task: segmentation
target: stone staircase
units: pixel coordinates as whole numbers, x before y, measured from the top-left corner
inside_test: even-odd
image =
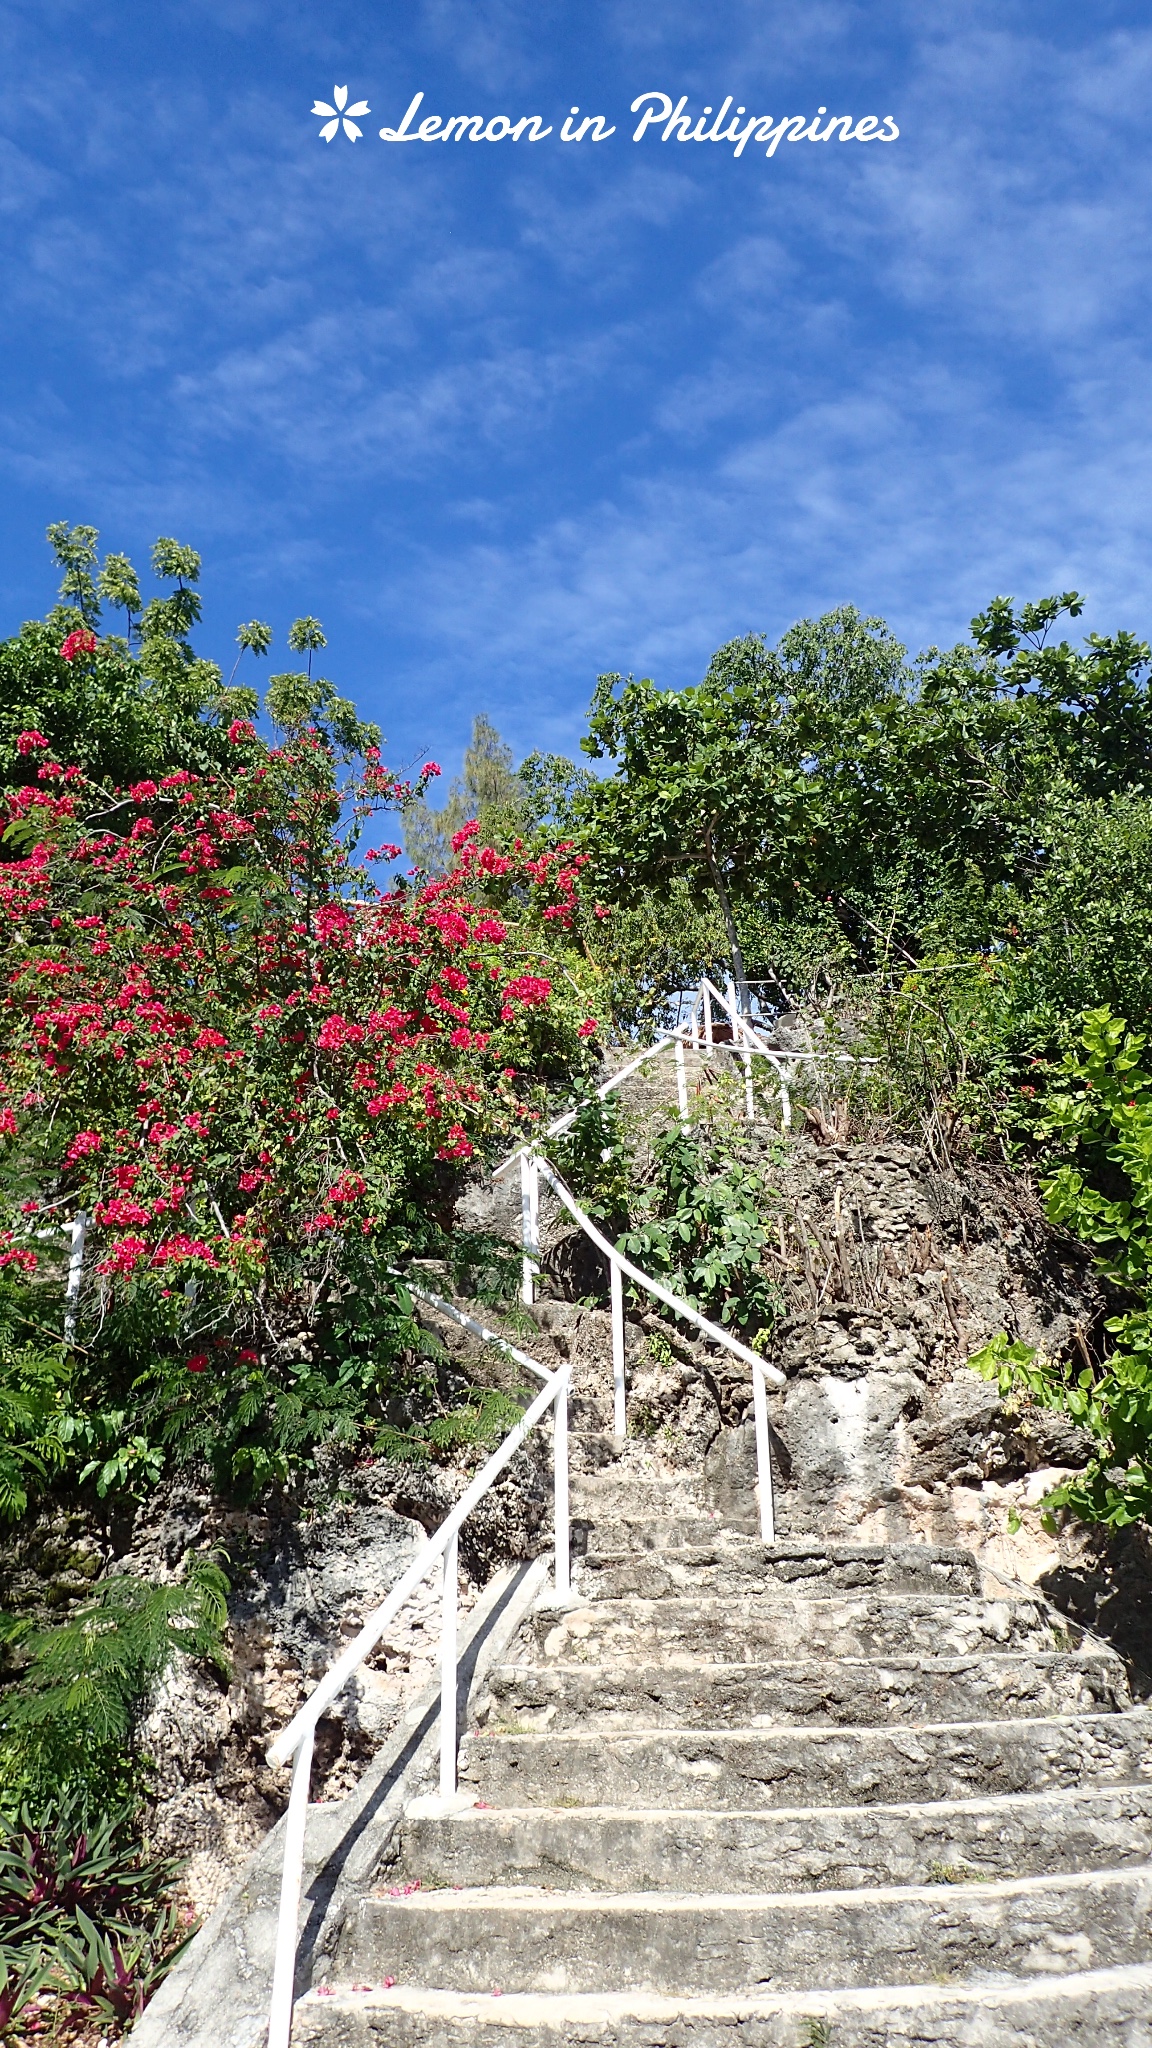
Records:
[[[491,1671],[461,1752],[461,1793],[454,1803],[416,1798],[399,1832],[396,1861],[347,1918],[330,1983],[299,2001],[293,2040],[320,2048],[502,2048],[621,2042],[635,2048],[878,2048],[883,2044],[1012,2044],[1012,2048],[1152,2048],[1152,1712],[1132,1705],[1121,1661],[1034,1596],[986,1597],[974,1558],[962,1550],[785,1539],[767,1547],[745,1530],[721,1527],[692,1478],[648,1475],[593,1435],[576,1440],[574,1598],[529,1614],[507,1660]]]

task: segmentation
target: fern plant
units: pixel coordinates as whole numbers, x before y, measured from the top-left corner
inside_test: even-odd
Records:
[[[226,1670],[222,1646],[228,1582],[217,1560],[202,1555],[189,1560],[182,1581],[164,1586],[123,1574],[105,1579],[66,1622],[48,1630],[5,1616],[0,1628],[10,1664],[20,1664],[0,1698],[0,1804],[13,1811],[25,1802],[43,1809],[66,1787],[88,1800],[96,1813],[131,1799],[133,1764],[131,1748],[136,1705],[178,1652],[210,1659]]]
[[[16,1520],[27,1510],[30,1489],[42,1486],[63,1463],[66,1453],[61,1427],[71,1370],[64,1351],[42,1341],[49,1332],[36,1333],[28,1324],[23,1296],[10,1282],[0,1281],[0,1519]]]

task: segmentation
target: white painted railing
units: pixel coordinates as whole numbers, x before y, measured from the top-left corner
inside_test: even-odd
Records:
[[[751,1370],[757,1465],[757,1492],[761,1534],[764,1542],[774,1542],[774,1507],[766,1387],[786,1385],[786,1376],[722,1326],[710,1321],[665,1285],[637,1267],[600,1230],[579,1204],[548,1159],[535,1150],[520,1154],[521,1170],[530,1191],[523,1211],[538,1220],[540,1178],[545,1179],[585,1236],[604,1255],[609,1268],[614,1404],[614,1433],[622,1438],[627,1432],[627,1400],[623,1282],[626,1278],[658,1300],[712,1342],[742,1360]],[[535,1273],[539,1250],[537,1236],[524,1249],[525,1262]]]
[[[549,1410],[553,1413],[555,1592],[563,1600],[570,1591],[570,1520],[568,1470],[568,1397],[571,1369],[567,1364],[552,1373],[495,1332],[405,1275],[404,1284],[414,1296],[496,1346],[545,1383],[518,1423],[482,1467],[444,1522],[426,1541],[400,1580],[321,1680],[297,1715],[269,1747],[268,1759],[276,1767],[294,1761],[286,1823],[278,1926],[267,2048],[290,2048],[306,1823],[315,1732],[319,1720],[376,1645],[413,1592],[439,1564],[443,1591],[441,1639],[440,1792],[446,1799],[456,1792],[457,1748],[457,1547],[460,1528]]]

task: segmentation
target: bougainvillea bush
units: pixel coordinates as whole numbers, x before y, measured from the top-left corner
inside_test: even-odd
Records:
[[[510,1143],[540,1109],[547,1083],[581,1068],[595,1027],[570,967],[556,968],[575,903],[579,865],[565,850],[493,852],[469,826],[455,837],[453,868],[429,886],[374,885],[353,851],[371,816],[420,796],[436,764],[406,785],[382,765],[376,747],[343,784],[337,752],[322,728],[297,723],[271,748],[243,718],[231,722],[229,772],[198,775],[186,768],[111,790],[56,759],[35,727],[15,740],[25,780],[7,793],[0,871],[0,1258],[8,1317],[22,1340],[8,1349],[6,1506],[60,1465],[103,1490],[151,1484],[180,1460],[210,1459],[220,1484],[243,1493],[283,1479],[321,1441],[355,1441],[411,1418],[418,1333],[407,1295],[390,1270],[408,1254],[442,1247],[455,1179],[478,1151]],[[73,663],[98,658],[92,633],[68,651]],[[85,1227],[78,1294],[65,1280]]]

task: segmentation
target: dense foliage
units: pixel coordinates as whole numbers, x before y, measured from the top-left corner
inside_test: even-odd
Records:
[[[372,818],[420,806],[437,764],[405,783],[382,764],[378,735],[312,666],[326,636],[315,618],[297,619],[287,638],[300,668],[271,677],[263,703],[193,652],[200,559],[175,541],[157,542],[152,568],[175,589],[145,601],[126,557],[98,558],[92,529],[57,527],[49,534],[64,573],[60,606],[0,649],[0,1362],[0,1514],[16,1519],[48,1487],[106,1500],[143,1495],[185,1465],[241,1500],[285,1486],[322,1451],[335,1463],[364,1447],[408,1456],[449,1451],[505,1425],[508,1398],[483,1389],[445,1413],[428,1338],[396,1269],[414,1251],[494,1261],[449,1237],[454,1190],[469,1161],[529,1129],[554,1084],[585,1071],[595,1031],[571,943],[582,857],[554,844],[485,846],[473,820],[459,820],[434,879],[373,882],[370,862],[395,860],[397,845],[362,848]],[[176,1649],[199,1656],[218,1650],[225,1585],[211,1559],[193,1557],[175,1586],[111,1576],[56,1630],[8,1620],[0,1712],[0,1810],[40,1818],[61,1790],[110,1818],[137,1805],[144,1782],[133,1748],[137,1705]],[[103,1922],[68,1934],[53,1981],[104,1985],[120,2017],[167,1942],[153,1931],[112,1955]],[[271,630],[252,620],[238,630],[239,659],[267,654]],[[124,610],[124,634],[101,635],[101,603]]]
[[[1088,1013],[1080,1047],[1061,1062],[1043,1098],[1037,1133],[1050,1142],[1059,1160],[1042,1183],[1051,1220],[1094,1247],[1100,1270],[1132,1303],[1105,1324],[1112,1341],[1107,1358],[1096,1364],[1057,1359],[1001,1334],[970,1362],[987,1377],[997,1379],[1001,1394],[1063,1412],[1088,1433],[1093,1449],[1083,1472],[1056,1487],[1046,1498],[1046,1510],[1068,1507],[1084,1519],[1120,1528],[1135,1521],[1152,1522],[1152,1076],[1143,1064],[1148,1035],[1131,1031],[1105,1007]]]
[[[327,1438],[351,1444],[403,1394],[420,1333],[389,1268],[413,1244],[433,1249],[452,1170],[488,1140],[509,1140],[549,1079],[578,1070],[592,1029],[570,977],[551,977],[545,942],[571,923],[579,863],[560,852],[495,854],[468,825],[455,836],[450,871],[423,887],[376,890],[351,855],[367,817],[422,793],[395,781],[371,745],[364,766],[340,784],[333,744],[309,724],[269,748],[243,719],[229,728],[230,772],[199,776],[186,768],[111,790],[51,756],[37,728],[17,736],[15,753],[37,776],[9,791],[0,894],[5,971],[0,1042],[0,1182],[5,1210],[0,1266],[25,1284],[22,1342],[10,1343],[6,1397],[12,1414],[5,1503],[18,1511],[31,1481],[65,1461],[102,1490],[155,1479],[169,1462],[208,1457],[222,1486],[251,1490],[287,1477],[293,1461]],[[60,1257],[44,1240],[83,1218],[89,1235],[62,1358],[44,1346],[60,1329]]]

